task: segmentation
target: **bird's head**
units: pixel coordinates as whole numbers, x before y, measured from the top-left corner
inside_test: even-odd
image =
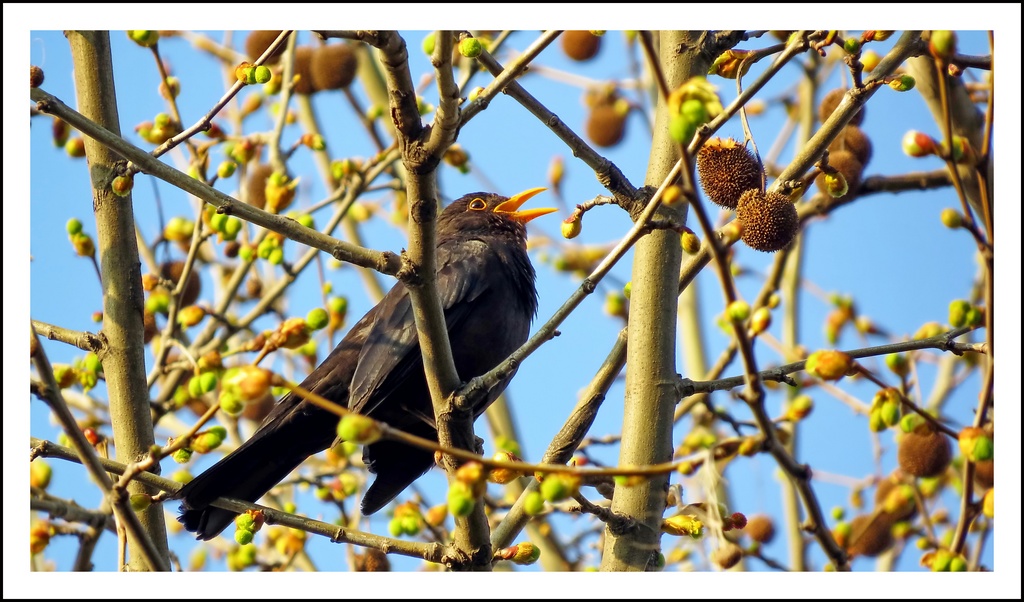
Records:
[[[505,197],[494,193],[477,192],[464,195],[447,206],[438,218],[438,231],[451,229],[464,235],[479,232],[483,234],[510,233],[520,238],[525,242],[525,224],[538,217],[557,211],[553,208],[544,208],[520,210],[521,205],[547,188],[532,188],[509,197]]]

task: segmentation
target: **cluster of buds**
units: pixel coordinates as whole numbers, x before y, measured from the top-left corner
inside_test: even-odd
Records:
[[[217,233],[219,241],[235,241],[241,230],[243,225],[241,220],[237,217],[225,214],[218,211],[212,206],[208,206],[208,211],[204,211],[204,217],[212,230]]]
[[[95,257],[95,245],[92,238],[89,234],[83,232],[83,225],[81,221],[76,218],[70,218],[66,225],[66,230],[69,236],[69,239],[77,255],[81,257]]]
[[[194,399],[202,397],[204,394],[209,393],[215,390],[219,381],[217,370],[207,370],[190,378],[186,386],[188,394]]]
[[[993,459],[994,453],[994,440],[981,428],[971,426],[963,428],[958,436],[958,442],[960,450],[964,457],[973,462],[985,462]]]
[[[670,94],[668,101],[671,118],[669,124],[669,133],[673,140],[681,144],[688,144],[692,139],[698,128],[716,117],[724,110],[714,86],[708,83],[704,76],[694,76],[685,82]]]
[[[141,138],[152,144],[158,145],[165,142],[182,131],[181,125],[166,113],[160,113],[155,116],[153,121],[144,122],[136,126],[135,130]]]
[[[274,213],[278,213],[286,209],[290,206],[295,196],[299,178],[292,179],[285,173],[278,171],[274,171],[267,179],[265,186],[265,192],[266,202],[265,209],[269,212]]]
[[[940,549],[930,552],[924,554],[921,559],[921,565],[928,568],[933,572],[962,572],[967,571],[968,566],[966,560],[962,554],[955,554],[949,550],[941,547]]]
[[[269,393],[272,377],[270,371],[250,365],[246,365],[227,369],[221,380],[222,384],[221,391],[218,401],[221,409],[230,415],[235,416],[241,413],[246,404],[259,400]]]
[[[901,395],[897,389],[888,387],[880,390],[874,395],[869,413],[869,428],[874,432],[880,432],[898,424],[902,417],[902,402]]]
[[[388,530],[393,537],[399,537],[403,535],[416,536],[423,530],[424,518],[415,502],[407,502],[397,506],[394,511],[393,517],[388,524]]]
[[[226,438],[227,432],[224,427],[218,425],[198,433],[192,437],[188,446],[195,452],[201,454],[210,452],[220,446]]]
[[[238,544],[245,546],[251,543],[255,533],[261,529],[265,522],[265,518],[262,511],[258,510],[249,510],[246,512],[238,515],[235,520],[236,531],[235,532],[235,539]]]
[[[358,491],[359,485],[359,478],[351,472],[347,471],[342,471],[337,477],[331,480],[328,484],[317,489],[315,493],[316,497],[324,501],[333,500],[336,502],[340,502],[352,496]]]
[[[949,323],[953,328],[968,327],[974,327],[983,323],[985,317],[984,308],[975,305],[966,300],[959,299],[951,302],[949,306]]]
[[[235,67],[235,73],[236,79],[244,85],[265,84],[269,82],[272,78],[272,73],[269,67],[263,65],[255,66],[247,62],[243,62]]]

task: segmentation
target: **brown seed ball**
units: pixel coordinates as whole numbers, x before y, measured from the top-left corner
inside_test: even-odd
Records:
[[[294,57],[294,73],[293,77],[297,76],[295,81],[294,92],[303,95],[310,95],[315,91],[313,83],[311,64],[312,64],[313,48],[306,46],[295,48]]]
[[[844,150],[829,153],[829,164],[843,175],[848,185],[848,192],[834,200],[838,202],[845,202],[855,197],[862,180],[863,170],[863,165],[852,152]],[[815,180],[819,190],[828,195],[825,185],[825,173],[820,173]]]
[[[274,170],[272,166],[268,164],[260,164],[249,171],[246,183],[247,194],[246,199],[247,203],[260,209],[264,209],[266,202],[266,196],[265,189],[267,180]]]
[[[775,527],[773,521],[769,516],[763,514],[759,514],[749,517],[746,525],[743,530],[747,534],[754,540],[763,544],[767,544],[771,542],[775,535]]]
[[[898,444],[898,460],[900,468],[905,472],[917,477],[934,477],[943,473],[949,465],[952,456],[950,444],[945,435],[933,430],[927,425],[913,432],[905,433],[901,438]]]
[[[570,58],[577,61],[586,61],[594,57],[600,49],[601,41],[601,37],[596,36],[585,30],[580,31],[572,30],[567,30],[562,33],[561,38],[562,48],[566,55]]]
[[[385,553],[375,549],[367,549],[366,553],[355,555],[355,570],[358,572],[387,572],[391,570],[390,562]]]
[[[830,153],[842,151],[849,151],[859,160],[862,165],[866,166],[870,160],[873,151],[872,144],[870,140],[860,127],[850,125],[844,128],[842,133],[831,143],[828,149]]]
[[[870,515],[859,515],[850,522],[851,530],[849,540],[846,547],[848,553],[852,556],[866,556],[873,557],[880,554],[892,546],[894,541],[891,531],[893,519],[884,513],[880,513],[874,516]]]
[[[39,67],[35,65],[30,65],[30,84],[31,88],[37,88],[43,84],[44,80],[44,74],[43,70]]]
[[[280,35],[281,31],[258,30],[253,30],[247,37],[245,41],[245,51],[250,61],[256,61],[276,39]],[[277,63],[285,48],[285,44],[283,44],[263,63],[268,65]]]
[[[769,252],[777,251],[788,246],[795,236],[798,228],[798,216],[794,205],[786,196],[778,192],[764,193],[757,189],[751,189],[741,195],[737,205],[737,217],[743,225],[741,239],[749,247],[760,251]]]
[[[624,138],[626,119],[626,115],[622,114],[611,104],[600,104],[593,107],[589,113],[585,125],[585,130],[588,138],[596,145],[602,147],[611,147],[617,145]]]
[[[260,425],[264,419],[272,410],[276,402],[274,397],[269,391],[264,395],[258,399],[245,404],[242,413],[242,417]]]
[[[829,92],[823,97],[819,106],[819,117],[821,122],[825,122],[839,105],[847,90],[843,88],[838,88]],[[849,120],[849,125],[860,125],[864,119],[866,109],[862,106],[860,110]]]
[[[748,190],[761,188],[762,170],[755,157],[744,145],[733,139],[714,138],[708,141],[697,153],[696,163],[701,186],[709,200],[720,206],[734,210],[742,193]]]
[[[310,68],[313,89],[318,91],[341,89],[348,87],[355,77],[358,65],[358,58],[352,47],[348,44],[331,44],[318,47],[313,51]]]
[[[737,545],[727,542],[715,550],[709,555],[712,562],[724,570],[734,567],[742,558],[742,551]]]
[[[976,484],[985,489],[992,488],[994,484],[994,460],[985,460],[987,461],[977,462],[975,466],[975,470],[974,479]]]
[[[188,280],[182,293],[179,305],[181,307],[192,305],[198,298],[201,291],[201,280],[196,267],[195,263],[191,268]],[[180,261],[173,261],[162,264],[160,268],[161,277],[171,281],[177,283],[181,276],[184,268],[184,262]]]
[[[154,314],[148,311],[144,311],[143,317],[144,333],[144,344],[148,344],[157,333],[158,331]]]

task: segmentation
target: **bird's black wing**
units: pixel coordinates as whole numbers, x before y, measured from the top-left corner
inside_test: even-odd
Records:
[[[411,302],[407,289],[400,282],[396,287],[402,287],[402,294],[391,295],[381,302],[376,320],[371,327],[361,351],[351,385],[349,408],[354,411],[387,420],[387,415],[376,408],[383,406],[390,413],[402,405],[406,411],[425,408],[421,419],[433,424],[432,412],[425,411],[431,406],[429,400],[410,400],[412,408],[401,400],[389,401],[389,395],[417,370],[422,370],[422,359]],[[488,290],[488,279],[484,277],[494,258],[486,242],[470,238],[442,246],[437,249],[437,287],[449,334],[453,332],[468,314],[474,301]]]

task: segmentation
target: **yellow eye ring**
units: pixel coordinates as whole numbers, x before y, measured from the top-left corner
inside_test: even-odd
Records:
[[[469,209],[479,211],[486,209],[487,205],[486,202],[479,198],[474,198],[469,204]]]

